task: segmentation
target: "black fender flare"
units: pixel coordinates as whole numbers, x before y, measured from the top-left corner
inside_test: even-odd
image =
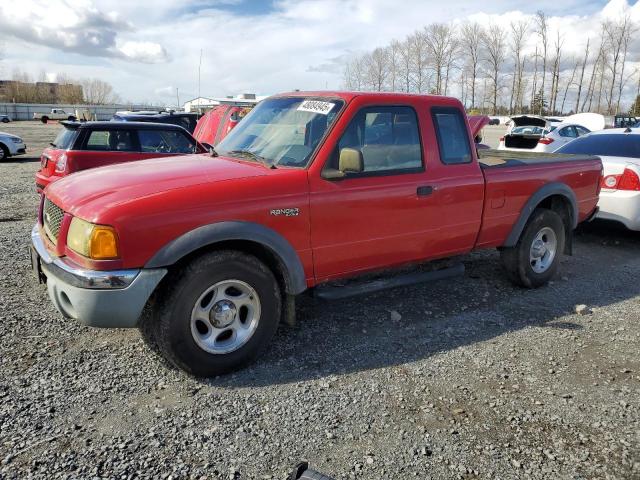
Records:
[[[284,271],[287,294],[296,295],[307,289],[304,271],[301,260],[295,250],[285,238],[275,231],[263,225],[251,222],[241,221],[225,221],[217,223],[205,225],[185,233],[162,247],[146,264],[144,268],[157,268],[170,266],[194,251],[220,242],[237,240],[250,241],[261,245],[269,250],[278,260]]]
[[[556,195],[564,197],[570,203],[571,223],[572,230],[577,227],[579,213],[576,196],[572,189],[565,184],[557,182],[553,182],[543,186],[533,194],[525,204],[517,220],[503,245],[505,247],[512,247],[516,245],[532,213],[539,204],[547,198]],[[566,233],[570,235],[571,231]]]

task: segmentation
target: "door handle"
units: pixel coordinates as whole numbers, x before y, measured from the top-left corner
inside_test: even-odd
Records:
[[[420,196],[426,196],[430,195],[435,191],[435,187],[431,186],[421,186],[417,188],[417,195]]]

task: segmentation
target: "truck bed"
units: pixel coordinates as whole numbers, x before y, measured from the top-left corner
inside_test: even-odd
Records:
[[[486,149],[478,151],[478,161],[482,169],[498,167],[512,167],[524,165],[546,165],[556,163],[600,160],[597,156],[552,153],[502,150]]]
[[[577,204],[577,222],[584,221],[595,209],[598,199],[598,189],[602,168],[599,157],[584,155],[573,155],[535,152],[521,152],[490,150],[480,150],[479,155],[479,163],[485,179],[485,206],[482,218],[482,225],[477,243],[477,247],[503,246],[513,225],[519,220],[521,212],[526,210],[528,200],[542,188],[552,188],[563,185],[571,189]]]

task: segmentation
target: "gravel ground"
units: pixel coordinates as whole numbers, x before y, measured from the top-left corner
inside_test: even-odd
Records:
[[[496,252],[476,252],[463,259],[468,271],[460,278],[332,303],[306,299],[298,308],[299,327],[281,329],[266,356],[252,367],[230,376],[201,382],[169,368],[146,348],[136,330],[92,330],[60,317],[30,273],[27,247],[37,201],[33,183],[39,153],[58,127],[24,122],[0,126],[4,130],[25,136],[30,155],[0,164],[0,478],[164,478],[283,479],[297,460],[306,459],[317,469],[338,478],[387,479],[422,478],[533,478],[541,479],[640,478],[640,325],[640,235],[599,223],[581,231],[575,242],[575,257],[564,257],[561,276],[547,287],[532,292],[512,287],[503,275]],[[580,303],[588,306],[580,315],[574,312]]]

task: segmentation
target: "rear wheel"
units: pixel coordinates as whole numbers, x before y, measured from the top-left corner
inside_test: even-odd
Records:
[[[506,271],[511,281],[520,286],[531,288],[536,288],[546,284],[557,272],[561,254],[564,250],[566,234],[564,224],[560,216],[554,211],[540,208],[534,211],[519,239],[517,244],[513,247],[506,248],[501,251],[501,258]]]
[[[41,118],[41,122],[44,124],[45,124],[48,122],[49,118],[46,116],[44,116]]]
[[[77,118],[73,116],[69,116],[68,119],[68,121],[75,121],[76,119]]]
[[[273,337],[279,323],[281,307],[281,295],[279,286],[272,272],[255,257],[234,251],[222,251],[206,254],[194,260],[179,272],[168,278],[153,299],[149,315],[144,316],[141,328],[144,336],[157,345],[159,351],[169,362],[195,376],[206,377],[224,374],[240,368],[252,362],[265,348]]]

